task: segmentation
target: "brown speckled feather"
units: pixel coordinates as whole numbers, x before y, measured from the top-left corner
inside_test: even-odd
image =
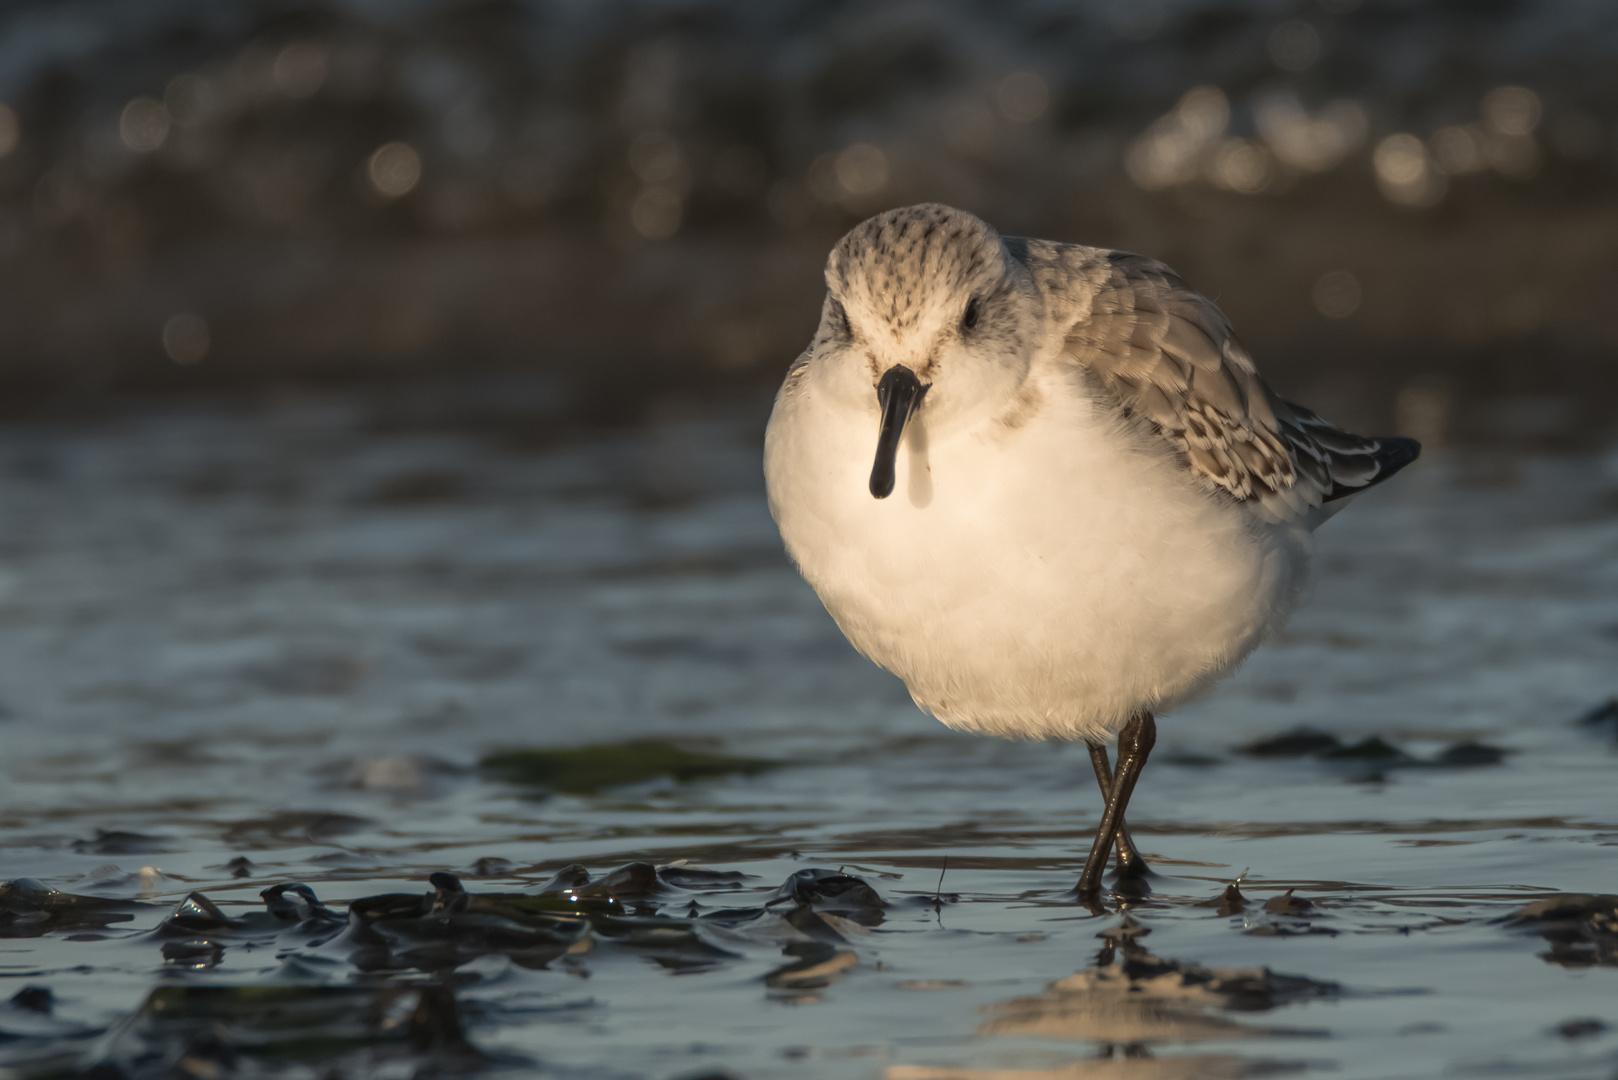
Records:
[[[1065,335],[1065,351],[1128,416],[1148,421],[1179,453],[1186,467],[1203,480],[1276,520],[1292,519],[1387,477],[1414,458],[1418,448],[1411,440],[1366,438],[1338,430],[1308,410],[1283,401],[1265,385],[1223,313],[1163,264],[1137,255],[1030,240],[1027,262],[1050,298],[1052,315],[1070,323]]]

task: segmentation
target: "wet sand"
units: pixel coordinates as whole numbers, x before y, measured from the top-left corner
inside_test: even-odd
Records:
[[[1005,1077],[1444,1076],[1610,1077],[1618,1065],[1618,808],[1610,793],[1618,752],[1618,588],[1618,459],[1436,454],[1326,526],[1313,602],[1215,696],[1165,719],[1130,817],[1157,869],[1149,894],[1095,916],[1070,897],[1100,807],[1083,747],[994,742],[949,732],[916,711],[897,682],[855,656],[783,557],[761,500],[759,407],[665,408],[642,430],[568,432],[539,396],[495,393],[473,420],[445,424],[431,400],[334,393],[249,402],[155,402],[85,421],[0,430],[0,878],[37,880],[0,892],[0,1075],[325,1075],[405,1075],[426,1068],[566,1076]]]

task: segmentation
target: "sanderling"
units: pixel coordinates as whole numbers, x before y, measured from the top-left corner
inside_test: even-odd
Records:
[[[972,214],[934,203],[880,213],[847,233],[829,255],[820,326],[779,390],[765,441],[769,504],[792,559],[856,649],[903,679],[918,707],[952,727],[1007,737],[1085,740],[1106,805],[1077,892],[1093,899],[1115,842],[1122,877],[1146,868],[1124,825],[1124,811],[1155,738],[1155,717],[1206,692],[1285,622],[1306,584],[1312,530],[1351,496],[1387,478],[1418,456],[1416,441],[1349,435],[1268,389],[1221,311],[1158,261],[1123,252],[1001,235]],[[1113,774],[1103,740],[1117,733],[1119,758]]]

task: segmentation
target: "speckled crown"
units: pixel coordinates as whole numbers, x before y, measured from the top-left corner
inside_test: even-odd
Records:
[[[861,296],[872,310],[882,316],[896,336],[914,328],[931,301],[938,297],[957,295],[985,277],[999,275],[1003,253],[998,232],[975,215],[938,203],[924,203],[883,212],[856,226],[839,241],[829,256],[826,272],[827,287],[835,297]]]

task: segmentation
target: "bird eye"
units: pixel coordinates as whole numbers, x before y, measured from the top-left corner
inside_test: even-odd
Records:
[[[974,297],[969,302],[962,317],[962,325],[965,330],[972,330],[978,325],[980,314],[980,304],[978,299]]]

